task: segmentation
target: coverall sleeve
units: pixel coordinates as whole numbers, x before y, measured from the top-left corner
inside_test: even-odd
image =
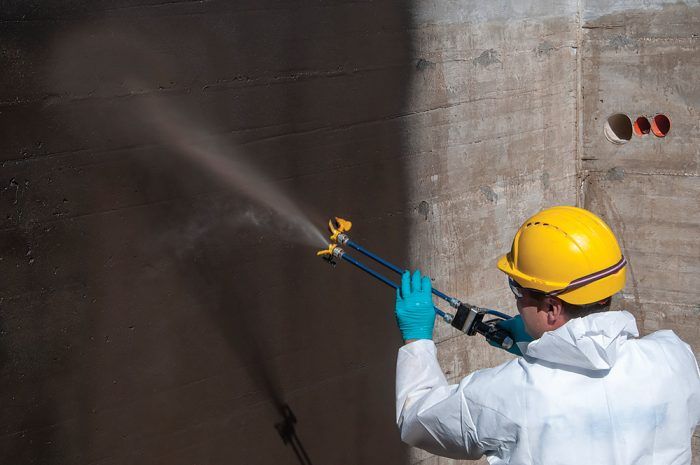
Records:
[[[401,348],[398,353],[396,386],[397,420],[402,440],[411,445],[441,456],[459,459],[477,459],[487,452],[480,447],[475,427],[466,403],[461,385],[449,385],[437,361],[435,343],[430,340],[418,340]]]

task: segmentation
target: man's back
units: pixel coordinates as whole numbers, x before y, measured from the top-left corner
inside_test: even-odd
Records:
[[[475,458],[485,453],[491,463],[538,464],[632,464],[690,464],[690,440],[693,430],[700,419],[700,379],[695,358],[690,348],[671,331],[661,331],[638,340],[635,320],[628,312],[607,312],[573,320],[529,345],[525,356],[494,368],[472,373],[458,385],[448,386],[434,358],[434,345],[428,341],[418,341],[401,349],[397,369],[397,407],[398,421],[405,441],[440,454],[460,458]]]

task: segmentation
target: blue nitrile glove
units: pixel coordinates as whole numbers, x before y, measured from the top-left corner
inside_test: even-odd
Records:
[[[515,355],[519,356],[523,355],[517,343],[520,342],[529,342],[535,339],[526,332],[524,324],[520,315],[517,315],[509,319],[500,321],[495,326],[510,333],[512,340],[513,338],[514,343],[510,349],[503,349]],[[494,342],[489,340],[489,344],[495,347],[502,348],[501,346]]]
[[[397,292],[395,311],[396,319],[404,340],[417,339],[432,339],[435,317],[435,313],[432,300],[431,281],[428,276],[421,277],[421,272],[417,269],[411,277],[409,270],[403,273],[401,283],[401,288]]]

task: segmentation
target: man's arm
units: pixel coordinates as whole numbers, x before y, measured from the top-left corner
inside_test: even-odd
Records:
[[[474,425],[464,399],[460,385],[448,385],[437,361],[435,344],[429,340],[418,340],[414,342],[409,341],[399,351],[397,363],[396,400],[397,410],[397,422],[404,442],[438,455],[458,459],[476,459],[482,456],[484,452],[479,446]]]
[[[408,271],[403,274],[401,287],[397,294],[395,313],[398,325],[406,344],[399,351],[397,366],[397,421],[403,441],[433,453],[454,458],[475,458],[482,455],[475,447],[467,447],[463,435],[461,395],[458,391],[458,386],[449,386],[438,364],[435,345],[431,339],[433,331],[435,316],[432,300],[430,277],[422,277],[420,271],[416,271],[412,277]]]

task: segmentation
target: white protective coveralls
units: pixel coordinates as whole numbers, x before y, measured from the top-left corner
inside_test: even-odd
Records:
[[[432,340],[419,340],[400,348],[397,364],[397,421],[403,441],[438,455],[461,459],[475,459],[485,454],[490,464],[618,464],[691,464],[691,436],[700,419],[700,379],[697,362],[691,348],[668,329],[640,338],[634,317],[629,312],[615,311],[595,314],[572,320],[528,345],[524,356],[492,368],[479,370],[467,376],[457,385],[448,385],[436,357],[436,347]]]

